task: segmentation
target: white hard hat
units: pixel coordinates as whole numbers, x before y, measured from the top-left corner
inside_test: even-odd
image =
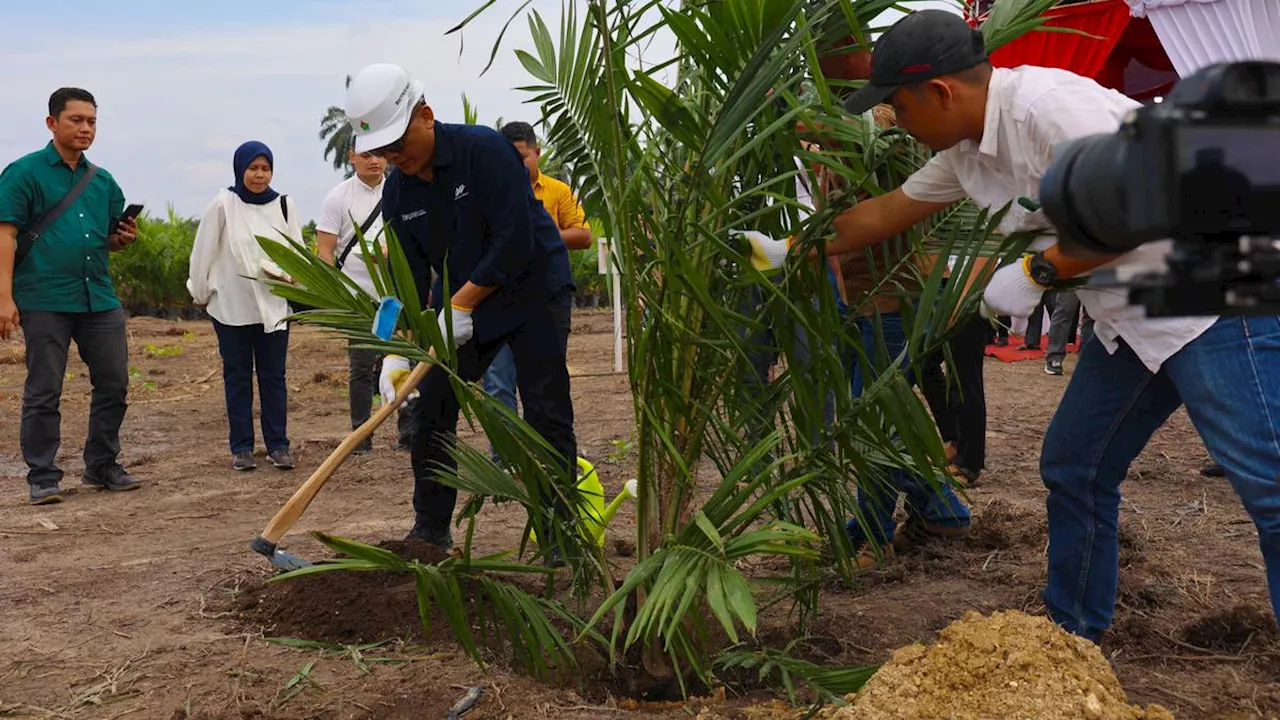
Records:
[[[404,134],[410,122],[413,109],[422,97],[423,84],[409,76],[403,68],[392,64],[378,63],[366,67],[353,78],[347,90],[345,111],[355,136],[355,151],[361,153],[380,148],[395,142]]]

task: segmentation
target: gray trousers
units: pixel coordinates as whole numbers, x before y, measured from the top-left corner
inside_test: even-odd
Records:
[[[375,351],[354,349],[349,342],[349,395],[351,427],[354,431],[371,417],[373,396],[377,390],[380,354]],[[416,423],[414,409],[418,400],[414,399],[402,404],[398,412],[399,443],[408,446],[412,439]],[[365,444],[366,448],[373,446],[371,441]]]
[[[26,311],[20,314],[26,349],[27,378],[24,389],[19,443],[29,469],[28,482],[32,484],[58,483],[64,474],[54,461],[60,446],[60,403],[70,344],[74,340],[81,358],[88,366],[92,390],[88,432],[83,455],[86,474],[100,475],[116,463],[120,450],[119,431],[126,413],[129,378],[126,318],[122,309],[101,312],[73,313]]]
[[[1060,290],[1052,293],[1049,339],[1046,355],[1047,360],[1064,360],[1068,345],[1073,338],[1078,327],[1081,304],[1076,293],[1071,290]]]

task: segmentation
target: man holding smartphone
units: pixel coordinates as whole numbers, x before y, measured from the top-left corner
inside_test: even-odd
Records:
[[[12,162],[0,175],[0,340],[8,340],[20,326],[26,344],[27,377],[23,397],[20,442],[28,470],[31,504],[61,503],[62,470],[54,461],[60,445],[60,401],[71,340],[91,372],[92,397],[82,483],[111,491],[136,490],[140,483],[119,464],[119,431],[127,409],[128,365],[126,318],[110,279],[108,253],[130,246],[137,236],[137,221],[124,215],[124,193],[109,173],[91,164],[84,155],[96,137],[96,102],[90,93],[80,88],[61,88],[50,95],[46,125],[53,137],[48,146]]]

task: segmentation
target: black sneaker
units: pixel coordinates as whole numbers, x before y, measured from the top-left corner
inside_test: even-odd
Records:
[[[451,534],[447,529],[442,532],[436,532],[422,525],[415,524],[413,528],[405,537],[406,542],[415,540],[427,543],[435,546],[443,550],[448,551],[452,549],[454,544]]]
[[[256,469],[257,465],[253,455],[252,451],[242,451],[233,455],[233,469],[240,472],[249,471]]]
[[[281,470],[293,469],[295,466],[295,461],[288,449],[280,449],[268,452],[268,456],[273,466]]]
[[[87,469],[82,476],[82,483],[88,485],[114,492],[129,491],[139,489],[141,484],[139,480],[131,475],[119,464],[113,464],[103,472],[91,474]]]
[[[1048,359],[1046,361],[1044,370],[1047,375],[1059,376],[1063,375],[1063,361],[1060,359]]]
[[[61,503],[63,499],[58,482],[46,482],[42,483],[35,483],[30,485],[30,498],[29,503],[32,505],[43,505]]]

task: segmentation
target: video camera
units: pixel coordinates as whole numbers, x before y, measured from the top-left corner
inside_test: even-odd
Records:
[[[1162,102],[1136,110],[1116,134],[1082,137],[1055,149],[1055,159],[1042,181],[1040,203],[1057,230],[1060,246],[1065,253],[1125,253],[1149,242],[1172,238],[1172,248],[1161,271],[1112,276],[1111,281],[1096,273],[1092,284],[1121,284],[1128,288],[1130,303],[1144,305],[1149,316],[1280,314],[1280,63],[1252,61],[1210,66],[1181,81]]]

